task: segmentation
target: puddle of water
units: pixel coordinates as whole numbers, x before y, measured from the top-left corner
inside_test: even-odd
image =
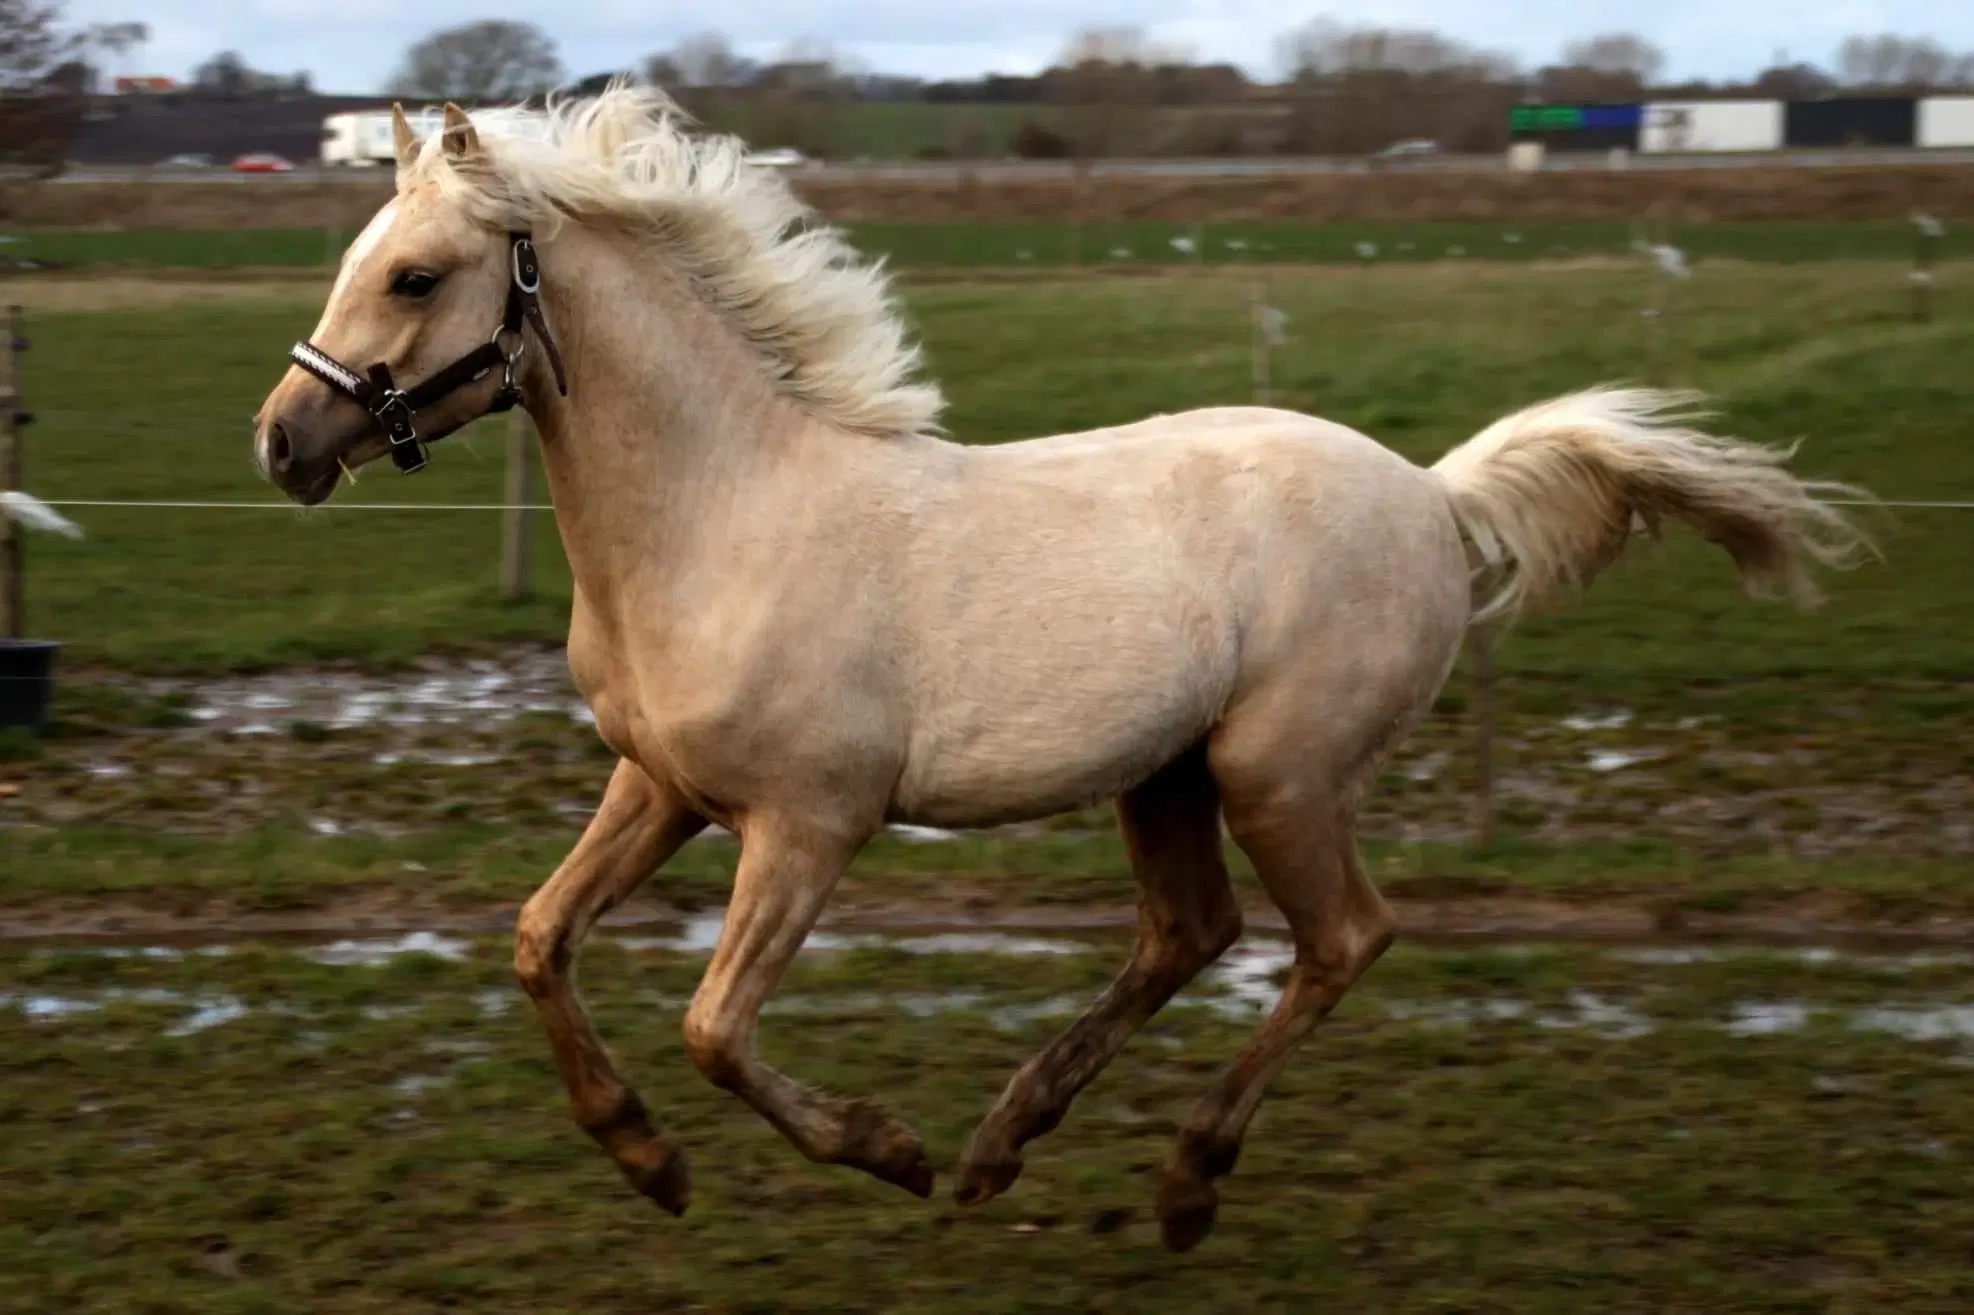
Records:
[[[1569,729],[1580,732],[1591,732],[1624,728],[1631,722],[1633,715],[1630,710],[1619,708],[1603,714],[1576,714],[1562,718],[1560,724]]]
[[[1787,1002],[1743,1002],[1736,1005],[1732,1016],[1725,1026],[1728,1031],[1736,1035],[1747,1036],[1771,1035],[1799,1031],[1808,1026],[1810,1009],[1803,1004]]]
[[[1209,1008],[1230,1017],[1248,1017],[1259,1011],[1273,1008],[1280,994],[1280,976],[1294,962],[1293,948],[1286,942],[1249,937],[1236,944],[1205,974],[1205,985],[1219,988],[1219,994],[1182,993],[1176,1002]]]
[[[838,952],[855,949],[886,948],[913,954],[999,954],[1015,956],[1072,955],[1094,952],[1098,947],[1088,942],[1065,937],[1050,938],[995,932],[956,932],[909,936],[882,933],[812,932],[803,944],[806,952]],[[669,937],[629,936],[615,938],[620,947],[636,952],[656,950],[688,954],[709,954],[717,947],[723,924],[723,910],[690,916],[678,935]]]
[[[1592,751],[1585,756],[1585,764],[1592,772],[1609,773],[1650,761],[1660,756],[1658,752],[1646,750],[1603,749]]]
[[[229,1023],[248,1016],[249,1010],[245,1005],[233,997],[223,997],[200,1004],[192,1013],[168,1031],[167,1036],[187,1036]]]
[[[464,939],[427,932],[414,932],[399,937],[357,940],[341,940],[302,952],[314,962],[336,966],[380,966],[394,959],[414,954],[425,954],[456,962],[467,956],[471,945]]]
[[[477,725],[498,724],[525,714],[554,714],[585,725],[592,721],[589,711],[576,696],[561,649],[516,654],[500,662],[481,660],[460,664],[428,661],[412,674],[331,672],[279,672],[197,683],[178,681],[151,682],[156,694],[187,693],[195,700],[189,715],[200,726],[242,734],[273,734],[272,713],[284,720],[307,720],[342,730],[373,726]]]
[[[1877,953],[1844,949],[1832,946],[1687,945],[1612,948],[1604,952],[1613,959],[1640,965],[1672,966],[1753,958],[1775,958],[1808,965],[1845,964],[1882,971],[1907,971],[1946,966],[1974,966],[1974,953],[1953,951],[1937,952]]]
[[[1443,771],[1450,761],[1450,756],[1445,750],[1434,750],[1418,759],[1404,765],[1402,772],[1409,779],[1415,782],[1423,783],[1432,781]]]
[[[1416,1022],[1436,1026],[1471,1026],[1479,1023],[1513,1021],[1527,1018],[1531,1007],[1524,1001],[1508,999],[1478,1001],[1464,1000],[1432,1002],[1404,1001],[1388,1001],[1384,1007],[1385,1014],[1394,1020]]]
[[[1851,1028],[1886,1033],[1908,1041],[1974,1040],[1974,1005],[1884,1005],[1851,1010],[1815,1009],[1803,1002],[1744,1002],[1738,1005],[1725,1028],[1738,1035],[1768,1035],[1805,1030],[1814,1016],[1823,1015],[1846,1018]]]
[[[1869,1008],[1857,1012],[1851,1020],[1854,1027],[1885,1032],[1910,1041],[1930,1041],[1954,1039],[1974,1040],[1974,1006],[1959,1005],[1938,1007],[1892,1006]]]
[[[411,1099],[421,1096],[427,1091],[447,1084],[450,1079],[439,1075],[407,1075],[392,1081],[391,1090],[399,1096]]]
[[[189,1001],[183,992],[162,988],[109,988],[86,996],[37,992],[20,994],[0,992],[0,1007],[15,1007],[29,1020],[55,1020],[99,1011],[113,1003],[170,1004],[182,1005]],[[193,1011],[167,1030],[166,1035],[177,1037],[192,1035],[247,1016],[249,1011],[243,1003],[229,996],[193,1000]]]

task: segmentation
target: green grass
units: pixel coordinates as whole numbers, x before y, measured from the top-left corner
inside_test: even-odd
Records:
[[[1078,226],[1059,221],[1026,222],[865,222],[846,226],[850,237],[861,250],[883,254],[896,268],[1002,266],[1190,264],[1202,258],[1214,264],[1270,262],[1347,264],[1465,260],[1512,261],[1626,254],[1635,235],[1630,224],[1616,221],[1450,221],[1374,222],[1228,221],[1203,225],[1150,221],[1095,221]],[[335,260],[352,234],[305,228],[225,231],[28,231],[6,249],[10,258],[32,258],[80,266],[178,267],[211,269],[325,266]],[[1676,225],[1670,236],[1696,262],[1717,258],[1785,264],[1843,259],[1910,260],[1914,243],[1914,228],[1903,221],[1824,222],[1800,221]],[[1959,224],[1938,247],[1941,260],[1974,256],[1974,229]]]
[[[1217,1233],[1188,1257],[1163,1253],[1149,1212],[1155,1176],[1179,1121],[1253,1026],[1183,1001],[1167,1008],[1030,1152],[1014,1190],[980,1211],[959,1211],[946,1196],[956,1152],[1003,1082],[1064,1020],[995,1010],[1091,998],[1123,952],[1019,959],[869,952],[803,955],[761,1029],[767,1058],[829,1091],[878,1096],[919,1129],[943,1178],[925,1203],[850,1171],[807,1164],[759,1119],[690,1070],[678,1039],[681,1007],[705,961],[597,940],[584,955],[584,985],[599,1027],[656,1116],[693,1157],[695,1204],[676,1221],[634,1196],[574,1126],[538,1026],[513,983],[505,943],[480,944],[457,963],[416,955],[376,967],[329,967],[265,946],[175,960],[19,951],[0,960],[0,1121],[0,1306],[21,1312],[501,1311],[1218,1311],[1335,1309],[1392,1312],[1961,1312],[1974,1302],[1966,1041],[1906,1039],[1868,1026],[1860,1008],[1935,1009],[1974,999],[1965,967],[1763,956],[1650,965],[1585,951],[1392,952],[1272,1085],[1224,1193]],[[1751,1002],[1801,1005],[1802,1027],[1746,1037],[1725,1028]],[[975,996],[928,1017],[902,1010],[956,992]],[[27,1004],[95,1008],[29,1019]],[[1460,1009],[1516,1015],[1460,1026]]]
[[[141,669],[205,669],[337,657],[372,660],[562,632],[569,586],[547,518],[537,526],[537,603],[511,608],[495,601],[499,519],[483,513],[80,510],[90,537],[78,543],[38,535],[31,544],[30,629],[67,642],[70,659]],[[1726,426],[1761,440],[1807,439],[1796,465],[1805,472],[1860,481],[1889,498],[1974,499],[1974,466],[1965,461],[1974,301],[1950,280],[1934,323],[1910,323],[1895,268],[1862,263],[1719,268],[1679,287],[1665,372],[1716,393]],[[1548,270],[1528,275],[1470,267],[1277,276],[1269,297],[1290,314],[1291,341],[1275,355],[1277,402],[1352,424],[1426,461],[1508,409],[1593,381],[1648,373],[1645,276],[1634,270]],[[1742,599],[1723,556],[1678,533],[1602,578],[1581,606],[1526,623],[1502,653],[1508,669],[1558,674],[1590,693],[1673,678],[1702,682],[1782,676],[1851,681],[1896,675],[1962,678],[1974,667],[1974,596],[1963,585],[1974,550],[1974,514],[1913,511],[1880,528],[1890,561],[1833,581],[1831,605],[1816,614]],[[314,298],[177,305],[143,310],[33,313],[29,399],[43,420],[30,434],[27,487],[47,499],[267,499],[249,464],[248,417],[319,310]],[[951,400],[950,428],[965,441],[992,442],[1248,398],[1247,283],[1231,278],[943,284],[914,288],[909,305]],[[356,502],[499,500],[502,428],[485,423],[440,447],[433,470],[412,480],[377,469],[344,497]]]
[[[271,823],[221,835],[100,824],[0,833],[8,874],[0,886],[0,908],[115,908],[181,916],[385,908],[414,920],[419,909],[466,911],[524,902],[574,843],[574,826],[527,826],[435,819],[403,834],[322,836],[293,823]],[[1453,843],[1399,844],[1373,838],[1364,849],[1379,889],[1398,901],[1484,899],[1511,895],[1583,907],[1642,908],[1655,915],[1787,912],[1813,904],[1812,920],[1834,916],[1891,925],[1974,915],[1974,892],[1962,860],[1875,852],[1819,859],[1761,850],[1698,852],[1649,834],[1561,845],[1511,837],[1486,850]],[[927,843],[880,834],[858,855],[837,895],[846,905],[902,903],[965,918],[967,908],[1114,909],[1133,905],[1138,894],[1119,840],[1111,831],[1061,830],[1028,834],[992,832]],[[636,905],[647,913],[720,906],[731,888],[737,845],[711,837],[689,845],[654,878]],[[1229,846],[1229,863],[1244,893],[1265,908],[1244,856]]]

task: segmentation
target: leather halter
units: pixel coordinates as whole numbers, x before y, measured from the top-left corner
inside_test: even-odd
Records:
[[[487,342],[408,390],[394,385],[388,365],[379,360],[360,373],[305,340],[296,343],[290,350],[290,360],[333,390],[364,408],[389,440],[392,462],[401,473],[413,473],[427,465],[425,445],[462,426],[455,425],[421,440],[416,428],[416,414],[489,374],[496,366],[502,369],[502,383],[482,416],[511,409],[521,398],[515,370],[526,348],[526,327],[532,326],[548,358],[560,394],[568,394],[563,364],[540,304],[541,268],[530,233],[510,233],[510,278],[503,318]]]

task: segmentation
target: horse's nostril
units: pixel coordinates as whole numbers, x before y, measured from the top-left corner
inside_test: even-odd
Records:
[[[284,428],[277,422],[270,427],[268,445],[270,466],[277,473],[284,473],[292,463],[293,457],[292,446]]]

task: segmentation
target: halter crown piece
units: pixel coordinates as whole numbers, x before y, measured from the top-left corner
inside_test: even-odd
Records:
[[[526,328],[532,327],[548,358],[560,395],[568,394],[563,364],[540,303],[541,272],[539,258],[529,232],[510,232],[510,278],[503,318],[488,341],[408,390],[396,387],[387,364],[379,360],[360,373],[305,340],[296,343],[288,354],[294,363],[338,393],[364,408],[389,440],[392,462],[401,473],[417,472],[427,464],[425,444],[443,437],[467,422],[451,426],[421,439],[415,426],[416,414],[501,367],[503,381],[483,415],[510,410],[521,398],[515,370],[526,348]]]

